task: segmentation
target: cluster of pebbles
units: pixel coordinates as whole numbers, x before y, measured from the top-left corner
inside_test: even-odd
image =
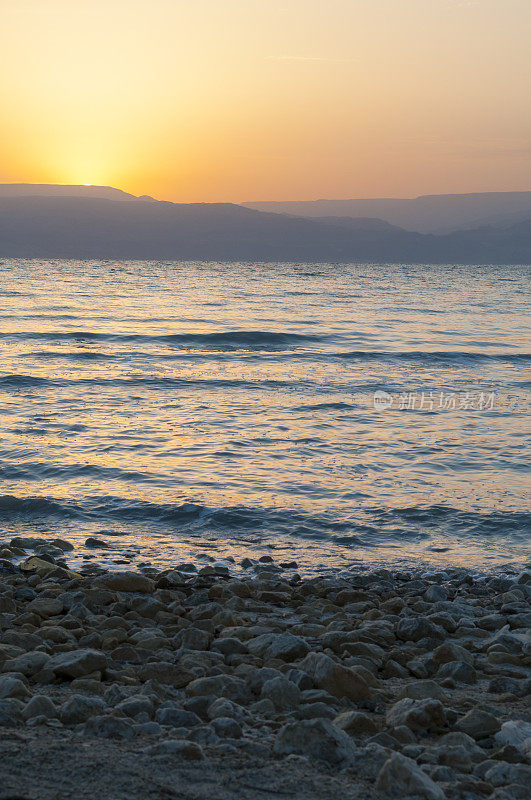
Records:
[[[414,796],[431,800],[483,798],[525,800],[531,783],[530,642],[531,572],[481,576],[456,568],[432,573],[384,569],[358,570],[302,579],[293,563],[275,564],[270,555],[243,562],[238,575],[223,563],[198,568],[189,563],[161,572],[147,566],[142,572],[107,572],[93,564],[78,573],[69,569],[65,555],[72,547],[67,541],[17,538],[0,547],[0,738],[30,730],[79,741],[104,740],[123,748],[141,745],[156,767],[158,760],[178,764],[236,757],[304,772],[305,765],[323,776],[339,775],[361,787],[359,796]]]

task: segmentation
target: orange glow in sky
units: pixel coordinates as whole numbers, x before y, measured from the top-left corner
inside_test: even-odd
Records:
[[[86,183],[114,185],[131,192],[179,201],[229,201],[414,195],[428,193],[531,189],[531,106],[528,95],[531,76],[531,1],[523,0],[215,0],[0,0],[0,50],[3,64],[0,76],[0,182]]]

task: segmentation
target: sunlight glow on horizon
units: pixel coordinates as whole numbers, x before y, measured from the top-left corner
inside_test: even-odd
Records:
[[[479,4],[449,0],[331,0],[325,7],[321,0],[213,0],[99,0],[71,2],[67,0],[2,0],[0,41],[5,66],[0,77],[0,182],[70,183],[115,186],[129,192],[180,201],[227,201],[399,196],[453,192],[531,189],[531,108],[527,98],[530,74],[531,4],[526,0],[483,0]]]

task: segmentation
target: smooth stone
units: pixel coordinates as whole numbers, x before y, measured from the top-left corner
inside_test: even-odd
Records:
[[[420,680],[410,683],[401,689],[398,695],[398,699],[410,698],[419,700],[422,699],[434,699],[443,700],[446,698],[446,694],[438,682],[430,680]]]
[[[327,719],[334,720],[336,716],[336,713],[333,708],[322,702],[315,702],[301,705],[298,710],[298,717],[301,719],[313,719],[322,717]]]
[[[13,698],[8,698],[6,699],[0,700],[0,727],[14,727],[22,718],[22,713],[25,705],[19,699]]]
[[[287,633],[275,636],[271,644],[267,649],[265,655],[269,659],[278,659],[288,662],[292,662],[304,657],[311,650],[308,644],[303,638]]]
[[[424,594],[424,598],[427,602],[432,603],[446,601],[448,597],[448,593],[446,589],[438,585],[433,585],[428,588]]]
[[[0,699],[15,698],[24,699],[30,695],[29,690],[22,680],[12,677],[5,677],[0,679]]]
[[[391,756],[393,751],[387,747],[375,742],[369,740],[365,746],[356,748],[356,759],[348,766],[346,771],[348,775],[352,774],[373,784],[384,765]]]
[[[449,746],[455,747],[456,746],[463,747],[474,761],[485,759],[485,751],[477,745],[474,739],[467,734],[461,731],[453,731],[446,734],[439,739],[439,745],[444,747]]]
[[[386,715],[386,722],[391,727],[397,727],[404,725],[413,730],[421,730],[438,731],[444,728],[447,722],[445,710],[441,702],[434,699],[416,700],[409,698],[405,698],[393,705]]]
[[[270,699],[273,703],[276,709],[280,711],[296,709],[300,705],[301,699],[301,692],[298,686],[284,677],[277,677],[265,682],[262,687],[261,695],[262,699]]]
[[[30,602],[27,607],[27,611],[38,614],[41,617],[46,619],[50,617],[59,615],[63,610],[63,603],[59,598],[43,597],[38,597]]]
[[[242,727],[235,719],[228,717],[217,717],[212,720],[211,725],[217,736],[221,738],[230,738],[239,739],[242,735]]]
[[[162,734],[162,728],[158,723],[151,721],[148,722],[133,724],[133,729],[135,733],[142,735],[155,736]]]
[[[95,537],[88,537],[85,541],[85,547],[92,548],[108,548],[108,544],[106,542]]]
[[[156,745],[148,750],[148,754],[152,756],[177,756],[184,759],[196,761],[201,760],[204,758],[202,747],[198,743],[183,739],[176,739],[172,740],[167,740]]]
[[[206,716],[212,720],[221,717],[225,717],[237,719],[241,719],[243,714],[243,709],[239,706],[226,698],[221,697],[216,699],[208,705]]]
[[[59,716],[63,724],[68,725],[72,725],[84,722],[91,717],[102,713],[105,708],[105,704],[102,699],[95,697],[88,697],[81,695],[75,694],[63,703],[59,710]]]
[[[525,786],[528,791],[531,780],[531,769],[525,765],[517,765],[504,762],[500,762],[488,770],[485,775],[485,780],[496,787],[505,786],[515,784]]]
[[[153,703],[149,697],[140,695],[137,695],[123,700],[114,707],[114,713],[122,714],[127,717],[134,718],[142,714],[147,714],[150,718],[153,713]]]
[[[452,661],[444,664],[440,667],[437,673],[437,679],[442,680],[449,678],[462,683],[472,684],[476,682],[477,676],[475,669],[470,664],[465,661]]]
[[[315,719],[289,723],[282,727],[277,735],[273,750],[276,755],[284,756],[293,754],[304,755],[310,758],[325,761],[332,764],[338,764],[342,762],[348,762],[354,759],[356,750],[349,736],[326,719]]]
[[[166,707],[158,710],[155,719],[161,725],[176,727],[191,728],[202,724],[202,720],[197,715],[192,712],[179,707]]]
[[[500,730],[501,726],[497,718],[491,714],[478,708],[475,708],[470,711],[456,723],[456,728],[477,740],[496,733]]]
[[[472,769],[472,761],[469,753],[466,748],[461,745],[449,745],[443,746],[439,745],[437,752],[438,761],[442,765],[448,766],[453,768],[460,772],[470,772]]]
[[[379,791],[387,795],[399,797],[408,796],[415,796],[432,800],[445,800],[445,795],[441,787],[436,784],[415,762],[399,753],[395,753],[383,766],[377,778],[375,788]]]
[[[440,665],[450,662],[463,661],[473,664],[473,655],[465,648],[452,642],[445,642],[435,649],[432,656],[435,662]]]
[[[408,641],[417,642],[425,638],[444,639],[446,635],[445,631],[441,627],[434,624],[422,617],[405,617],[396,624],[396,634],[399,639],[406,642]]]
[[[59,677],[74,679],[83,677],[99,671],[105,670],[108,662],[107,656],[96,649],[85,648],[58,654],[51,659],[47,666],[53,673]]]
[[[339,664],[323,653],[311,653],[300,663],[300,668],[311,676],[316,686],[323,689],[335,697],[340,698],[346,697],[355,701],[370,698],[370,689],[365,680],[354,671]]]
[[[220,638],[214,641],[211,646],[211,649],[218,651],[225,656],[229,656],[237,654],[244,654],[248,652],[248,649],[246,645],[238,639],[229,637],[225,638]]]
[[[151,593],[155,592],[155,582],[146,576],[137,573],[129,572],[117,572],[113,573],[109,573],[96,577],[93,581],[91,585],[113,591],[126,592]]]
[[[33,651],[9,660],[5,661],[2,668],[4,672],[17,672],[27,677],[30,677],[42,670],[45,666],[50,664],[51,660],[49,655],[41,651]]]
[[[164,661],[158,661],[146,664],[139,670],[139,679],[145,682],[152,680],[177,688],[181,688],[190,684],[196,676],[188,670],[176,664]]]
[[[335,725],[342,730],[351,735],[358,734],[374,734],[378,732],[378,727],[373,719],[368,715],[364,713],[355,711],[347,711],[338,715],[334,720]]]
[[[501,725],[501,729],[495,733],[494,738],[497,743],[503,745],[511,745],[523,752],[528,752],[529,748],[525,743],[531,743],[531,723],[523,720],[512,720],[506,722]]]
[[[98,738],[124,740],[131,740],[134,734],[132,724],[123,719],[110,716],[94,716],[85,723],[84,730],[85,735]]]
[[[22,712],[22,717],[26,720],[38,717],[43,717],[47,719],[52,719],[58,716],[57,708],[53,702],[48,696],[42,695],[35,695],[27,704]]]

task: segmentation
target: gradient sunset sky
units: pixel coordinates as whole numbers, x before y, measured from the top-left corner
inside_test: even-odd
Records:
[[[531,0],[89,0],[0,0],[0,115],[0,182],[87,183],[113,185],[132,192],[178,201],[242,201],[418,195],[428,193],[531,189]]]

